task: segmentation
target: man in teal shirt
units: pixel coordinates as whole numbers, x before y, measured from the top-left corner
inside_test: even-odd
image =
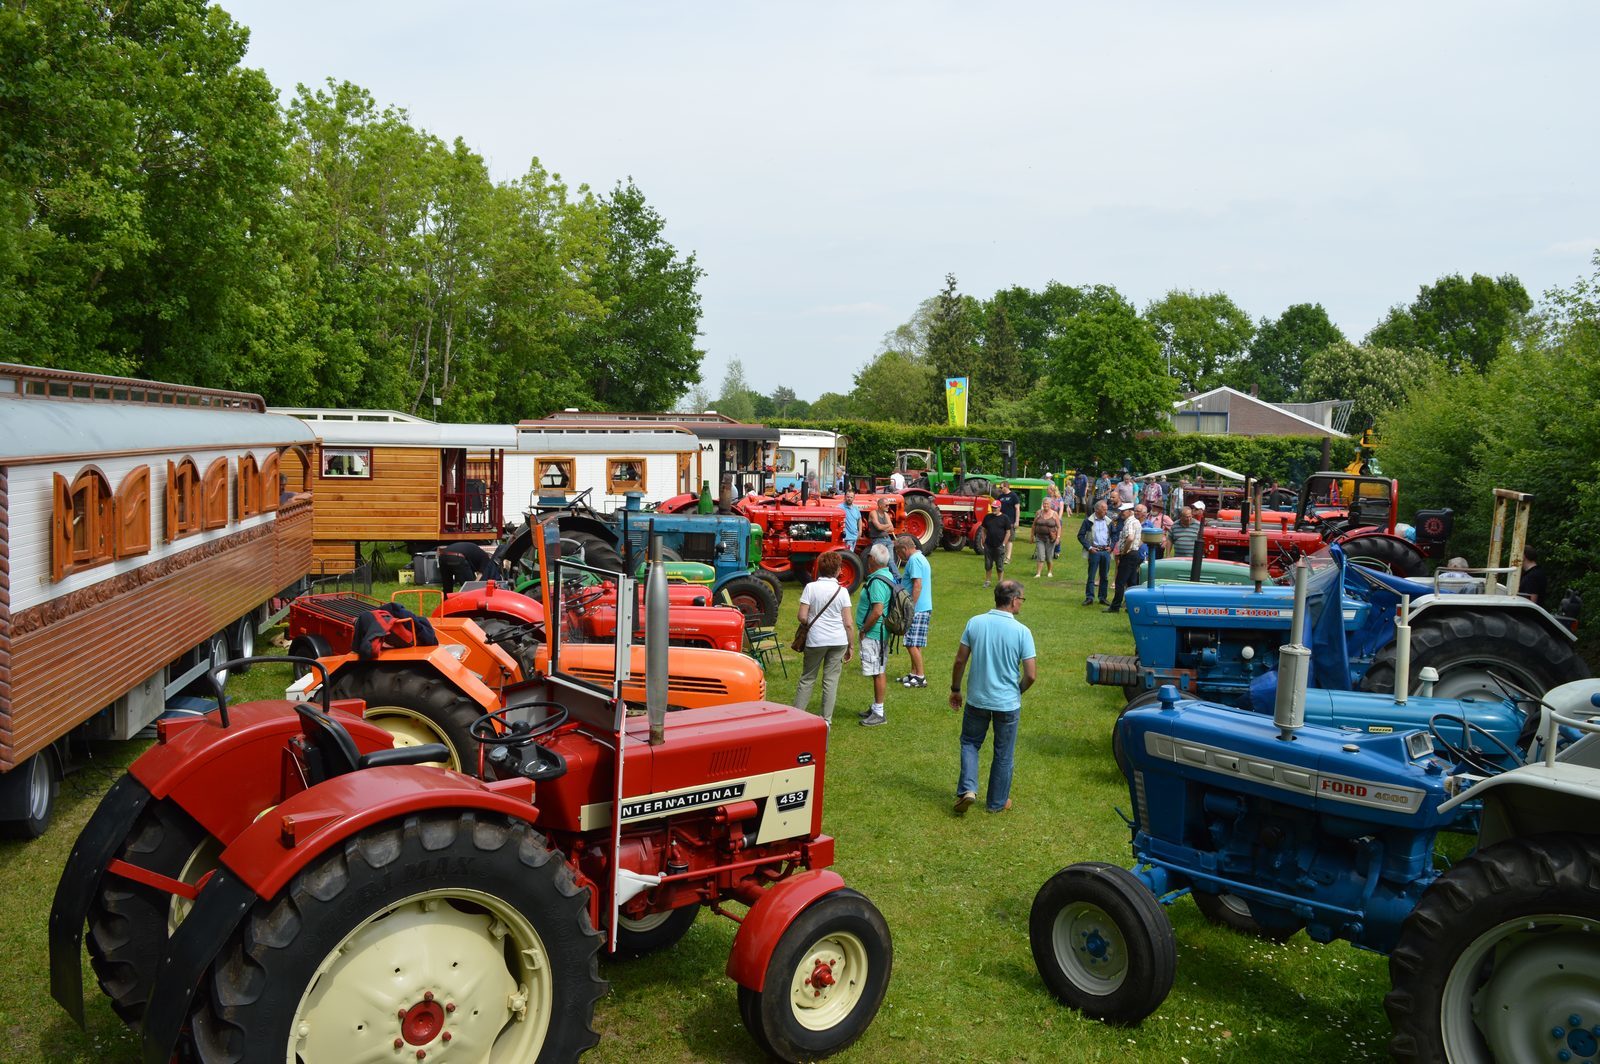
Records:
[[[961,638],[953,669],[950,702],[951,709],[963,709],[961,679],[970,659],[972,667],[965,700],[960,749],[960,765],[955,812],[962,816],[976,800],[976,782],[980,752],[988,729],[992,726],[995,738],[985,808],[994,814],[1009,809],[1015,745],[1022,695],[1036,680],[1036,656],[1032,632],[1017,619],[1025,597],[1023,585],[1014,580],[1003,580],[994,588],[995,608],[969,620]]]
[[[847,490],[844,494],[842,509],[844,515],[843,526],[843,549],[851,552],[855,551],[860,529],[861,511],[855,504],[853,492]]]
[[[915,539],[908,535],[899,535],[895,542],[895,555],[900,567],[899,586],[906,591],[912,602],[913,615],[902,640],[910,659],[911,671],[896,681],[909,688],[925,688],[927,684],[924,669],[923,650],[926,646],[933,602],[931,587],[931,568],[927,559],[918,548]]]
[[[873,702],[861,716],[859,723],[868,728],[886,723],[884,702],[886,694],[886,649],[888,634],[885,620],[894,588],[893,576],[886,570],[890,560],[889,547],[875,543],[867,553],[866,575],[856,606],[856,619],[860,637],[860,658],[862,674],[872,680],[874,694]]]

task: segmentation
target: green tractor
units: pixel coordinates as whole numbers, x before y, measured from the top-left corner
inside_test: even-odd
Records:
[[[1021,520],[1029,523],[1040,508],[1053,479],[1017,476],[1016,443],[1011,440],[963,437],[935,437],[929,450],[904,449],[896,451],[896,469],[906,477],[908,487],[925,487],[934,492],[973,496],[997,494],[997,484],[1004,479],[1022,499]],[[973,472],[974,463],[968,447],[987,445],[998,448],[1001,469],[999,473]],[[953,455],[955,461],[947,468],[945,462],[947,455]]]

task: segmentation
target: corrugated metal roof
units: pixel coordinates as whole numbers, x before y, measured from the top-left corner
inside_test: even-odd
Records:
[[[275,414],[244,411],[0,397],[0,465],[39,460],[57,456],[182,450],[221,447],[313,442],[316,436],[303,421]]]
[[[325,444],[336,446],[446,447],[512,448],[516,446],[515,429],[510,425],[440,424],[420,420],[415,421],[389,422],[315,421],[309,426]]]
[[[625,429],[614,431],[598,431],[589,426],[578,432],[553,427],[543,427],[538,429],[521,429],[517,437],[516,450],[521,453],[551,455],[569,451],[575,453],[604,453],[614,455],[626,455],[632,452],[692,452],[698,450],[699,441],[693,434],[680,431],[629,431]]]

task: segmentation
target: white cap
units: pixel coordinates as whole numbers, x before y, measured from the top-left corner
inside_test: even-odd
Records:
[[[1193,508],[1202,512],[1205,510],[1205,502],[1196,500],[1192,505]]]
[[[1128,502],[1123,502],[1118,507],[1118,511],[1129,511],[1133,509],[1135,504]]]

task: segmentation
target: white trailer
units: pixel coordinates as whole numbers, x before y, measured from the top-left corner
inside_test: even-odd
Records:
[[[780,430],[774,465],[774,485],[778,492],[799,487],[803,479],[810,479],[814,491],[832,490],[840,472],[844,468],[847,439],[844,435],[824,430],[785,428]]]
[[[603,513],[624,507],[628,493],[638,491],[647,505],[699,489],[699,439],[678,426],[635,422],[561,422],[529,421],[518,424],[514,450],[506,453],[504,511],[509,521],[528,510],[538,498],[569,499],[588,489],[590,506]]]

